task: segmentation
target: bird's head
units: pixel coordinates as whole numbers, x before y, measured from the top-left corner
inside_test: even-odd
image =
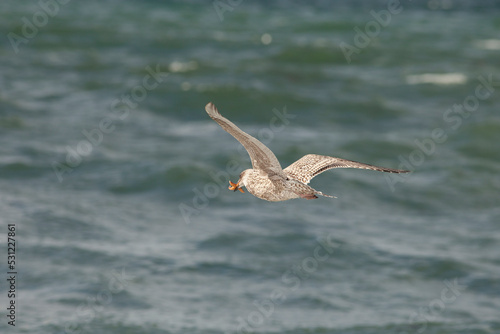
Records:
[[[246,186],[246,181],[248,173],[251,170],[244,170],[240,175],[239,179],[237,183],[233,183],[232,181],[229,181],[230,186],[227,188],[230,190],[235,191],[239,190],[240,192],[244,193],[244,191],[241,187]]]

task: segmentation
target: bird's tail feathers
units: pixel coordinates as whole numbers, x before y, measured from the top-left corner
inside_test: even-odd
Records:
[[[333,198],[337,198],[336,196],[328,195],[323,193],[319,191],[316,191],[315,194],[320,195],[324,197]]]

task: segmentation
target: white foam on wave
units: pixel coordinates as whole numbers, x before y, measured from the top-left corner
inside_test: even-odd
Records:
[[[476,47],[486,50],[500,50],[500,40],[496,39],[489,39],[485,40],[479,40],[475,42]]]
[[[174,62],[170,63],[168,68],[170,72],[178,73],[179,72],[186,72],[193,71],[197,69],[198,69],[198,63],[195,61],[182,62],[178,61],[172,61]]]
[[[425,73],[427,74],[410,75],[406,77],[406,82],[411,85],[420,84],[425,84],[446,85],[453,85],[462,84],[466,83],[467,79],[466,75],[459,73],[447,73],[443,74]]]

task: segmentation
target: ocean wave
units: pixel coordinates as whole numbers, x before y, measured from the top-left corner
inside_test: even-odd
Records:
[[[467,76],[462,73],[447,73],[443,74],[431,73],[427,73],[425,74],[420,74],[410,75],[406,76],[406,82],[411,85],[422,84],[448,85],[461,85],[467,83]]]

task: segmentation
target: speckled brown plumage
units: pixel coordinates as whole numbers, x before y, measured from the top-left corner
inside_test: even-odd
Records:
[[[258,140],[241,130],[233,123],[220,114],[214,104],[210,102],[205,108],[208,115],[230,134],[242,144],[249,154],[253,168],[243,171],[237,184],[230,183],[229,189],[236,191],[244,185],[250,193],[259,198],[269,201],[282,201],[295,198],[315,199],[319,195],[327,197],[334,197],[322,193],[307,185],[313,177],[327,170],[334,168],[359,168],[394,173],[405,173],[409,171],[379,167],[334,157],[312,154],[306,155],[289,166],[283,169],[273,152]]]

